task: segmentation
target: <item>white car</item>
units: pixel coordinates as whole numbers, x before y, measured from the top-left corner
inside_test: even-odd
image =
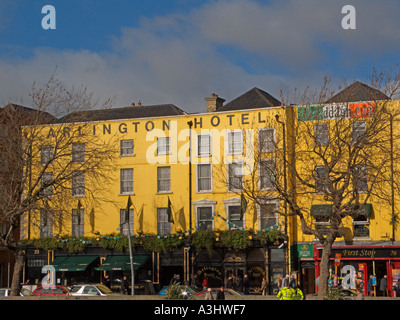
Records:
[[[21,288],[20,293],[19,291],[19,296],[33,296],[34,294],[30,291],[24,288]],[[1,288],[0,291],[0,297],[8,297],[10,293],[11,290],[7,288]]]
[[[113,292],[107,287],[101,284],[84,284],[80,285],[73,285],[70,290],[67,294],[67,296],[107,296],[113,294]]]

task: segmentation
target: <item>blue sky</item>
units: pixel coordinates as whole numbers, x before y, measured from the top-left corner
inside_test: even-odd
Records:
[[[33,83],[44,83],[57,67],[57,76],[68,86],[86,85],[100,100],[115,96],[115,106],[126,106],[139,100],[145,105],[171,103],[189,112],[205,112],[205,98],[214,92],[229,101],[254,87],[259,87],[279,99],[281,90],[290,94],[294,89],[319,88],[325,75],[331,77],[334,83],[358,80],[366,82],[374,66],[379,70],[387,70],[400,63],[400,2],[396,0],[360,0],[356,1],[300,0],[267,1],[245,0],[200,1],[196,0],[152,0],[144,1],[122,0],[49,0],[45,1],[21,0],[0,0],[0,103],[21,102],[29,106],[29,92]],[[356,30],[344,30],[341,26],[343,5],[352,4],[356,10]],[[56,30],[44,30],[40,24],[44,16],[41,12],[43,5],[53,5],[56,10]]]

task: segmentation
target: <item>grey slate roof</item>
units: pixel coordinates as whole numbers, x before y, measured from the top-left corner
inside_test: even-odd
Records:
[[[27,123],[32,122],[34,118],[33,117],[33,116],[37,117],[36,122],[45,123],[51,123],[57,121],[57,118],[47,112],[41,111],[20,105],[12,103],[9,103],[3,107],[3,110],[10,112],[14,112],[27,117],[26,119]]]
[[[373,88],[358,81],[356,81],[351,85],[347,87],[326,101],[326,103],[337,103],[348,102],[367,101],[384,100],[389,99],[385,94],[380,91]]]
[[[161,105],[139,106],[133,106],[107,109],[103,110],[97,110],[74,112],[67,115],[58,120],[63,123],[78,121],[103,121],[107,120],[130,119],[137,118],[158,117],[178,115],[183,115],[187,114],[184,111],[172,104],[165,104]]]
[[[230,102],[216,110],[218,111],[222,111],[237,110],[259,108],[266,108],[276,106],[280,106],[281,102],[266,92],[260,89],[255,87],[242,95],[236,98]]]

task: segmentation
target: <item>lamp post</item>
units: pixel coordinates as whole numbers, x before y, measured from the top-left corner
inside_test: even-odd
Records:
[[[284,163],[283,161],[284,169],[284,191],[285,195],[284,200],[284,208],[285,220],[284,218],[285,232],[286,243],[285,250],[285,258],[286,262],[285,269],[287,275],[289,270],[290,273],[290,266],[288,250],[289,242],[288,228],[287,213],[287,199],[286,201],[287,193],[287,175],[286,154],[286,126],[284,122],[279,119],[279,115],[276,115],[276,121],[282,125],[283,131],[283,153]]]
[[[191,152],[192,154],[191,145],[191,130],[193,123],[192,121],[188,121],[187,123],[189,127],[189,172],[189,233],[191,233],[192,223],[192,166],[191,159],[192,157]]]
[[[123,230],[122,227],[125,224],[127,224],[128,236],[129,252],[130,258],[130,262],[131,280],[131,295],[134,295],[134,291],[135,279],[134,281],[135,274],[133,264],[133,254],[131,238],[130,231],[130,223],[129,219],[128,219],[120,225],[120,231]]]

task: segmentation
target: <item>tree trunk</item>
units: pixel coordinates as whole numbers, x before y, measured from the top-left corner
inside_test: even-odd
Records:
[[[23,268],[25,258],[25,254],[23,250],[17,249],[14,252],[15,262],[13,276],[12,275],[11,290],[10,295],[13,296],[17,296],[19,295],[20,287],[21,276]]]
[[[320,266],[319,285],[318,296],[321,297],[325,297],[327,294],[328,289],[329,267],[329,260],[331,255],[332,247],[332,243],[326,242],[324,243],[322,250],[322,256]]]

